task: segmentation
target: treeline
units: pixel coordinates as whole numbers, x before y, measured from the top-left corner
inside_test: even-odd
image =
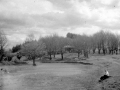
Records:
[[[20,52],[21,55],[24,55],[28,57],[33,60],[33,65],[35,65],[35,59],[39,57],[40,58],[44,56],[44,55],[48,55],[50,60],[54,57],[55,59],[56,55],[56,54],[60,54],[63,61],[64,57],[64,53],[66,53],[66,51],[71,52],[79,53],[78,54],[78,59],[82,53],[86,58],[88,58],[88,54],[91,53],[96,54],[94,53],[103,54],[118,54],[120,43],[120,36],[116,34],[110,32],[106,32],[101,30],[101,31],[98,32],[94,34],[89,36],[84,34],[83,35],[70,33],[67,34],[66,37],[64,37],[56,35],[56,34],[43,37],[41,37],[37,40],[35,40],[35,38],[33,34],[28,35],[28,36],[25,41],[25,42],[19,45],[14,46],[11,51],[13,52],[11,53]],[[1,59],[2,58],[4,54],[5,56],[4,49],[6,45],[6,38],[4,33],[2,33],[0,39],[1,37],[1,46],[0,51]],[[53,55],[53,57],[51,56]]]
[[[84,35],[79,35],[75,34],[77,35],[70,33],[68,33],[67,36],[69,38],[72,40],[72,44],[70,45],[73,45],[78,52],[85,51],[86,49],[89,53],[92,49],[92,51],[93,54],[96,53],[96,49],[98,52],[98,54],[104,54],[104,55],[108,53],[110,54],[114,54],[114,53],[118,54],[118,52],[120,44],[120,36],[116,34],[110,32],[106,32],[101,30],[101,31],[98,32],[90,36]]]
[[[56,54],[59,53],[61,54],[61,59],[65,58],[64,57],[63,55],[64,55],[66,48],[68,48],[72,51],[78,53],[78,59],[80,56],[80,54],[82,54],[86,57],[88,58],[88,55],[91,51],[93,54],[97,52],[98,50],[98,54],[104,54],[104,55],[108,53],[110,54],[114,54],[114,53],[118,54],[119,46],[120,44],[119,39],[119,35],[114,34],[114,33],[102,31],[102,30],[90,36],[84,34],[82,35],[69,33],[64,37],[56,35],[56,34],[40,38],[39,40],[34,40],[34,37],[32,35],[28,36],[28,37],[25,42],[20,46],[22,47],[21,50],[29,56],[32,56],[32,59],[34,59],[39,56],[42,57],[43,53],[45,53],[50,56],[49,57],[50,61],[52,58],[52,54],[55,57]],[[65,46],[69,46],[70,47],[65,47]],[[18,45],[17,47],[19,48]]]

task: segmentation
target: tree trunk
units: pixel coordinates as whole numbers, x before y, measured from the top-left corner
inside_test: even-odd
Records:
[[[4,55],[4,50],[2,46],[1,45],[0,56],[0,62],[2,62]]]
[[[114,52],[112,48],[112,56]]]
[[[88,58],[88,51],[86,50],[84,50],[84,57]]]
[[[88,58],[88,51],[86,51],[86,58]]]
[[[52,58],[51,52],[50,51],[49,56],[50,54],[50,61]]]
[[[116,50],[116,56],[118,54],[118,50]]]
[[[61,58],[63,61],[63,52],[61,50]]]
[[[95,49],[93,49],[93,54],[95,54]]]
[[[1,55],[0,57],[0,61],[1,63],[3,59],[3,55]]]
[[[33,66],[36,66],[35,59],[35,57],[33,57]]]
[[[105,49],[103,49],[103,53],[105,56],[106,52],[105,54]]]
[[[86,53],[84,49],[84,57],[86,57]]]
[[[114,55],[116,52],[114,48],[114,50]]]
[[[109,48],[109,54],[111,54],[111,50]]]
[[[105,51],[106,55],[108,52],[106,48]]]
[[[80,53],[78,51],[78,59],[80,57]]]
[[[55,55],[54,53],[54,57],[55,59]]]
[[[98,54],[100,54],[101,49],[98,49]]]
[[[56,52],[54,52],[54,57],[55,59]]]

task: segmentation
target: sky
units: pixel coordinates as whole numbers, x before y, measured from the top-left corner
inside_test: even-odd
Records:
[[[84,34],[91,35],[99,31],[100,30],[110,31],[116,33],[120,33],[120,0],[0,0],[0,30],[4,31],[8,39],[9,43],[9,47],[11,47],[14,45],[24,42],[24,41],[29,34],[34,34],[37,39],[42,36],[43,37],[47,35],[57,34],[61,36],[66,36],[67,32],[78,34]]]

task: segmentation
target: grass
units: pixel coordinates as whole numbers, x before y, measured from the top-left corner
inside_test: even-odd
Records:
[[[14,86],[8,89],[11,90],[34,90],[119,90],[120,86],[119,87],[120,81],[120,68],[120,55],[105,55],[107,56],[101,55],[102,56],[96,55],[91,55],[90,54],[89,59],[83,60],[81,58],[76,60],[75,59],[77,56],[77,54],[73,54],[72,53],[68,54],[65,54],[64,59],[65,60],[57,60],[61,57],[57,55],[56,60],[49,61],[45,60],[43,60],[47,62],[43,63],[39,62],[41,61],[36,61],[37,66],[35,67],[32,66],[32,62],[31,61],[26,65],[12,66],[14,65],[8,66],[0,66],[7,69],[10,73],[11,74],[5,74],[0,77],[3,77],[7,76],[9,75],[12,79],[17,81],[20,84],[15,84],[17,87]],[[104,75],[104,70],[107,69],[112,77],[110,79],[106,80],[102,83],[99,83],[98,81],[101,76]],[[7,89],[3,89],[7,86],[5,84],[4,87],[2,90],[9,90]],[[0,80],[3,82],[4,82],[4,80]]]

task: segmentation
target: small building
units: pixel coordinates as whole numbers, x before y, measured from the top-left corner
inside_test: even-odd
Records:
[[[69,45],[65,45],[67,46],[64,46],[65,51],[68,52],[72,52],[74,49],[74,47]]]

